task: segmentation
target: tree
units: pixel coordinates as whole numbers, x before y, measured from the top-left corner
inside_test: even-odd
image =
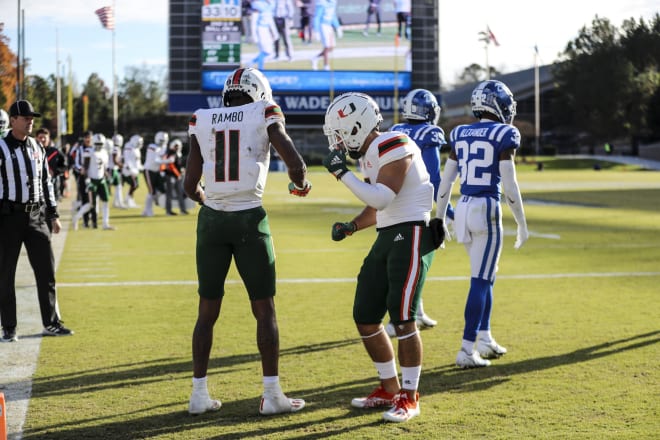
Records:
[[[9,38],[0,33],[0,108],[6,109],[15,101],[16,91],[16,68],[17,56],[9,49]]]
[[[627,20],[623,26],[623,35],[606,19],[595,17],[590,28],[583,27],[576,39],[568,43],[564,52],[562,62],[555,65],[554,72],[558,87],[554,110],[557,120],[575,134],[587,132],[592,145],[623,137],[629,137],[634,145],[638,136],[649,131],[649,107],[659,87],[658,68],[660,55],[654,54],[649,56],[649,48],[660,45],[660,20],[657,13],[650,27],[642,19],[639,24],[633,20]]]
[[[88,129],[111,136],[114,130],[113,118],[112,97],[111,92],[97,73],[92,73],[83,87],[82,94],[87,97]],[[84,100],[80,97],[74,100],[74,127],[80,127],[81,131],[84,130],[83,122],[84,114]]]
[[[482,66],[478,64],[474,63],[464,69],[462,73],[458,78],[457,85],[469,84],[478,82],[483,81],[488,77],[486,74],[486,69]],[[490,74],[490,78],[493,78],[501,74],[499,71],[492,66],[489,66]]]
[[[48,128],[53,134],[53,138],[56,138],[57,126],[57,118],[55,84],[55,78],[52,74],[47,80],[37,75],[31,75],[26,78],[25,84],[26,94],[25,98],[32,103],[35,108],[42,116],[39,121],[35,121],[35,130],[41,126]]]

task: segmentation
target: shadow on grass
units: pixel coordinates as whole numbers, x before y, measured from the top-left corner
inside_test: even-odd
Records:
[[[438,393],[450,391],[461,392],[471,392],[489,388],[509,381],[512,376],[554,368],[559,366],[582,363],[608,356],[653,345],[660,342],[660,330],[575,350],[571,352],[498,365],[498,360],[494,361],[491,367],[478,369],[464,370],[457,369],[453,364],[441,367],[427,369],[423,371],[424,394]]]
[[[276,436],[290,432],[300,438],[321,439],[349,433],[357,428],[355,422],[346,423],[348,419],[360,418],[373,413],[351,408],[349,402],[352,397],[369,393],[375,385],[375,377],[362,379],[303,390],[289,390],[292,396],[306,398],[307,406],[302,413],[264,417],[257,415],[258,397],[225,402],[219,413],[209,413],[194,417],[179,409],[185,402],[176,406],[178,410],[154,415],[139,415],[161,410],[172,405],[166,404],[143,408],[137,411],[101,417],[75,420],[23,432],[23,439],[95,439],[106,438],[141,439],[162,435],[190,437],[193,430],[217,427],[220,432],[213,439],[237,439]],[[476,370],[459,370],[453,365],[425,369],[422,373],[422,394],[427,395],[445,392],[475,392],[508,382],[512,376],[549,369],[559,366],[581,363],[660,343],[660,331],[654,331],[561,354],[498,365]],[[37,379],[38,397],[136,385],[136,384],[171,380],[171,375],[179,373],[190,374],[191,362],[167,363],[165,358],[148,363],[120,365],[131,370],[120,372],[89,371]],[[302,346],[282,351],[281,356],[328,350],[359,343],[356,339]],[[245,362],[253,362],[258,359],[257,355],[233,356],[212,360],[212,368],[236,367]],[[377,421],[358,422],[360,428],[384,423],[379,417]],[[94,385],[81,387],[81,383],[90,383]],[[337,408],[345,408],[337,413]]]

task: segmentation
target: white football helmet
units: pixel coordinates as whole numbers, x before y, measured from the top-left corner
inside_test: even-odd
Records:
[[[95,150],[98,151],[102,150],[105,146],[106,144],[106,138],[103,134],[99,133],[97,133],[92,136],[92,143]]]
[[[129,143],[133,148],[142,149],[143,145],[144,145],[144,141],[143,137],[137,134],[134,135],[133,134],[129,140]]]
[[[425,89],[414,89],[407,94],[403,101],[402,116],[408,120],[419,120],[428,122],[433,124],[437,124],[441,110],[436,97],[429,91]]]
[[[377,104],[371,97],[362,93],[352,92],[343,94],[334,99],[328,108],[325,116],[324,133],[328,138],[330,149],[342,148],[346,150],[353,159],[360,156],[359,150],[362,148],[367,137],[373,130],[378,128],[383,119]]]
[[[122,135],[117,133],[117,134],[114,135],[112,139],[114,147],[115,146],[121,148],[124,144],[124,139]]]
[[[157,145],[162,146],[163,146],[167,144],[169,140],[169,134],[163,131],[158,131],[155,135],[154,140]]]
[[[9,128],[9,117],[7,113],[4,109],[0,109],[0,137],[4,137],[7,132],[8,132]]]
[[[169,150],[175,151],[179,153],[182,151],[183,145],[182,141],[177,138],[170,141],[169,146]]]
[[[254,102],[261,100],[272,100],[272,89],[266,77],[258,70],[254,68],[239,68],[230,73],[226,79],[223,91],[223,104],[228,107],[228,93],[236,91],[244,93],[251,97]]]

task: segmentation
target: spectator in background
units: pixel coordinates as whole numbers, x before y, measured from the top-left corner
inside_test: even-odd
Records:
[[[252,21],[251,17],[252,13],[251,2],[250,0],[242,0],[242,11],[241,28],[241,32],[243,39],[246,43],[253,43],[252,34]]]
[[[275,0],[275,6],[274,19],[279,38],[275,40],[274,47],[275,52],[274,59],[279,59],[280,41],[284,45],[288,61],[293,61],[293,45],[291,39],[291,26],[293,21],[294,11],[293,0]]]
[[[381,36],[381,29],[380,6],[380,0],[369,0],[368,3],[367,14],[365,26],[363,33],[365,37],[369,35],[369,29],[370,23],[372,16],[375,16],[377,25],[377,35]]]
[[[336,0],[317,0],[314,14],[313,27],[314,31],[320,38],[323,48],[319,54],[312,58],[312,69],[317,71],[317,63],[319,59],[323,58],[324,70],[330,70],[330,66],[329,57],[336,44],[335,32],[341,39],[342,31],[341,24],[337,16],[336,11],[337,4]]]
[[[397,18],[398,31],[397,34],[400,39],[404,35],[406,39],[410,39],[411,11],[411,0],[394,0],[394,6]]]
[[[311,25],[312,7],[312,0],[297,0],[296,4],[300,9],[300,30],[299,35],[303,44],[311,44],[312,40],[312,29]]]
[[[251,3],[253,10],[252,16],[256,16],[255,24],[256,43],[258,46],[259,52],[256,57],[252,59],[251,64],[261,70],[263,69],[266,59],[274,53],[274,43],[278,38],[278,32],[274,20],[275,4],[275,0],[258,0]]]

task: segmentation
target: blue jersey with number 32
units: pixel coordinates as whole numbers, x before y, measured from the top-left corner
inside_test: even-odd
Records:
[[[457,158],[460,178],[460,191],[462,195],[488,197],[500,199],[501,191],[500,185],[501,177],[499,170],[499,157],[502,152],[509,149],[518,149],[520,145],[520,133],[515,126],[492,121],[484,120],[473,124],[456,126],[451,132],[449,138],[449,143]]]

